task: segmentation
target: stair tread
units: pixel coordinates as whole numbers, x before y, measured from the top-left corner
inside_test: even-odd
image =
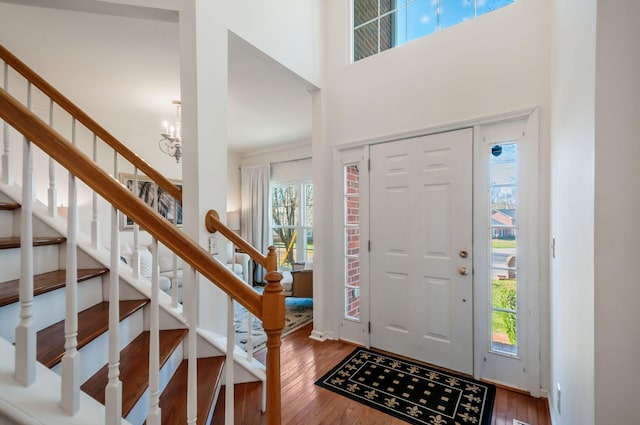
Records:
[[[41,363],[50,368],[58,364],[61,360],[65,352],[64,320],[38,331],[37,336],[37,360]],[[78,313],[78,325],[77,348],[80,349],[104,333],[108,330],[109,302],[102,302],[91,307],[83,311]],[[120,301],[120,322],[149,303],[147,298],[142,300],[134,300]]]
[[[138,400],[148,387],[149,371],[149,331],[143,332],[120,352],[120,372],[119,377],[122,382],[122,410],[123,418],[127,416]],[[101,369],[80,387],[83,391],[101,403],[105,404],[105,389],[108,383],[108,365],[104,365]],[[187,333],[187,329],[177,329],[160,331],[160,366],[164,364],[183,339]]]
[[[34,275],[34,296],[36,296],[64,287],[66,283],[66,270],[55,270],[57,271],[47,272],[42,274]],[[19,279],[8,281],[0,283],[0,307],[17,302],[19,298]],[[83,282],[102,275],[108,272],[108,268],[93,268],[89,269],[78,269],[78,282]]]
[[[198,358],[197,361],[197,424],[205,424],[207,419],[208,413],[213,404],[217,388],[219,387],[221,380],[221,376],[225,358],[222,356],[216,357]],[[161,423],[166,424],[170,424],[185,423],[187,416],[187,392],[188,370],[188,360],[184,360],[175,373],[160,397],[161,419]]]
[[[7,210],[5,211],[15,210],[19,208],[20,208],[20,204],[12,202],[0,202],[0,210]]]
[[[33,246],[40,246],[61,244],[66,241],[66,237],[54,237],[34,236],[33,239]],[[0,249],[5,249],[20,248],[20,237],[4,237],[0,239]]]

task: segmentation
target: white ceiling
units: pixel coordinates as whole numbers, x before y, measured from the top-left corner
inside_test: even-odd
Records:
[[[241,152],[251,152],[280,145],[289,145],[297,143],[308,143],[311,137],[311,97],[308,90],[312,86],[289,70],[230,32],[229,39],[228,83],[228,141],[230,150]],[[91,0],[0,0],[0,2],[125,17],[173,23],[177,23],[177,13],[165,10],[144,8]],[[153,83],[155,94],[165,93],[168,98],[173,99],[180,88],[175,73],[158,69],[157,63],[132,56],[126,59],[132,64],[137,61],[141,71],[151,66],[144,86]],[[157,114],[157,100],[142,95],[140,80],[132,79],[128,82],[120,80],[109,85],[109,73],[104,68],[104,74],[100,76],[102,84],[117,88],[117,93],[133,95],[137,94],[136,103],[148,101],[148,114]],[[85,31],[87,49],[96,48],[88,45],[94,36],[90,31]],[[162,100],[164,110],[172,110],[169,101]],[[109,49],[101,47],[101,55],[108,54]],[[114,65],[103,57],[107,68]],[[168,40],[169,44],[177,45],[177,40]]]

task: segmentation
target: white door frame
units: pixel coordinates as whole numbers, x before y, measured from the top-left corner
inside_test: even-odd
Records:
[[[527,391],[536,397],[540,397],[540,346],[539,249],[539,167],[538,163],[539,115],[537,108],[529,116],[514,120],[476,126],[474,130],[474,192],[480,196],[474,196],[474,289],[475,360],[474,377],[500,383]],[[489,278],[484,271],[489,261],[489,198],[480,194],[488,194],[488,144],[518,140],[519,157],[525,159],[518,164],[518,195],[517,199],[518,229],[518,249],[523,249],[527,255],[518,257],[518,333],[524,335],[519,356],[503,356],[490,351],[489,319]]]
[[[530,236],[527,240],[527,249],[529,256],[529,263],[521,273],[527,273],[527,282],[536,283],[527,288],[527,301],[526,310],[528,325],[526,330],[527,342],[527,363],[526,370],[528,391],[534,396],[540,397],[540,332],[538,327],[540,322],[539,271],[539,214],[538,185],[539,175],[538,156],[539,134],[539,107],[534,107],[502,114],[383,136],[341,144],[334,147],[334,205],[342,207],[342,155],[348,152],[350,156],[358,151],[363,163],[368,163],[370,145],[470,127],[478,130],[480,126],[520,119],[526,119],[526,128],[523,146],[526,146],[527,163],[531,166],[523,182],[532,195],[523,208],[535,213],[530,215],[528,222]],[[358,325],[348,330],[343,327],[344,296],[343,271],[340,266],[342,259],[342,208],[336,207],[334,211],[334,233],[333,257],[335,266],[333,275],[335,284],[332,288],[333,297],[328,298],[339,305],[335,311],[341,316],[336,318],[336,334],[340,338],[370,347],[369,335],[366,331],[370,317],[367,310],[367,317],[362,317]],[[487,340],[487,332],[484,325],[486,319],[477,315],[485,309],[486,295],[481,296],[474,276],[474,376],[481,379],[483,361],[486,350],[486,344],[478,342]],[[478,259],[482,249],[481,243],[474,231],[474,258]],[[361,292],[369,299],[368,270],[365,283]],[[361,203],[361,214],[368,216],[369,203]],[[362,248],[361,260],[369,264],[369,253]],[[369,240],[368,227],[363,227],[362,240]],[[479,176],[474,172],[474,193],[476,193]],[[369,200],[368,184],[362,188]],[[474,151],[479,148],[474,134]],[[474,210],[478,207],[474,198]],[[474,152],[474,167],[477,159]],[[478,226],[474,222],[474,229]]]

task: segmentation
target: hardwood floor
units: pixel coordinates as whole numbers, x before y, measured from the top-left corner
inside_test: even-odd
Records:
[[[325,389],[315,386],[314,382],[352,351],[355,346],[339,341],[318,342],[307,338],[313,328],[309,325],[283,338],[281,351],[282,367],[282,425],[335,425],[340,424],[357,425],[402,425],[407,423]],[[531,425],[551,425],[546,399],[537,399],[508,389],[498,388],[493,413],[492,425],[513,425],[513,419],[518,419]],[[250,414],[260,408],[260,386],[255,384],[236,385],[235,393],[237,402],[242,396],[242,402],[236,403],[235,424],[265,424],[264,414],[259,423],[256,415]],[[220,404],[224,402],[224,390],[221,391],[216,412],[222,412]],[[222,414],[213,420],[214,425],[225,423]],[[263,349],[256,357],[263,362],[265,353]]]

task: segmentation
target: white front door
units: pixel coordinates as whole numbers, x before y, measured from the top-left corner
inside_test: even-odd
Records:
[[[472,129],[454,131],[371,146],[370,202],[371,264],[370,312],[371,330],[371,346],[465,373],[473,374],[472,179]]]

